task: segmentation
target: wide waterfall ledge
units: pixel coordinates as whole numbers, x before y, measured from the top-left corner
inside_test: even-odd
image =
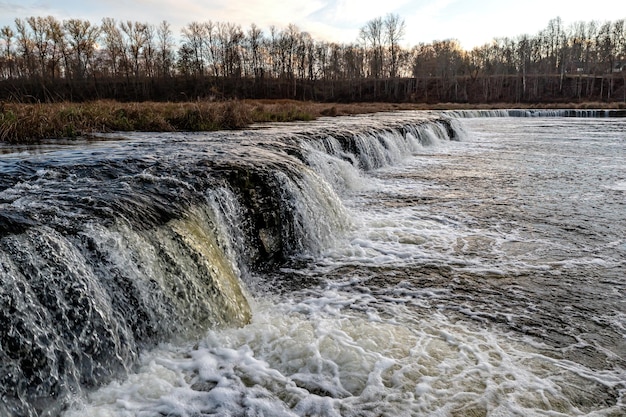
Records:
[[[299,262],[320,258],[341,236],[359,226],[345,205],[345,196],[366,192],[371,186],[370,172],[400,166],[410,158],[464,139],[466,133],[457,119],[472,117],[546,116],[555,117],[616,117],[616,113],[591,113],[509,110],[465,112],[405,112],[324,119],[304,124],[285,124],[234,132],[198,133],[135,133],[96,142],[17,148],[0,156],[0,416],[59,415],[75,398],[134,372],[141,354],[165,342],[200,340],[210,330],[243,327],[254,321],[251,305],[257,289],[273,290],[271,276],[291,272]],[[418,245],[427,240],[405,232],[397,242]],[[385,260],[401,255],[391,250],[380,256],[383,269]],[[396,225],[383,225],[376,233],[394,233]],[[468,239],[466,245],[478,247],[488,239]],[[364,255],[373,248],[355,245]],[[419,196],[410,195],[405,201],[418,201]]]

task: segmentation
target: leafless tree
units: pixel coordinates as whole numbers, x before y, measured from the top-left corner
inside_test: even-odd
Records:
[[[247,33],[247,42],[250,58],[251,75],[257,78],[260,78],[264,76],[264,69],[262,63],[263,32],[253,23]]]
[[[11,27],[5,26],[0,29],[0,34],[1,38],[4,43],[4,47],[2,59],[3,63],[3,70],[2,72],[3,78],[13,78],[14,65],[14,61],[13,42],[15,34]]]
[[[71,73],[73,78],[80,79],[84,78],[91,69],[91,65],[100,31],[99,27],[92,25],[88,20],[70,19],[63,22],[63,26],[65,31],[71,56]]]
[[[193,58],[193,65],[192,70],[195,75],[204,75],[205,71],[205,48],[204,48],[207,38],[207,26],[198,22],[192,22],[182,29],[182,33],[185,47],[192,52]]]
[[[139,22],[126,21],[120,23],[120,27],[126,38],[126,50],[129,55],[129,60],[131,63],[133,76],[138,79],[142,74],[142,69],[140,63],[140,58],[146,54],[149,47],[148,44],[149,36],[153,36],[148,24]],[[151,55],[154,53],[150,52],[147,54]]]
[[[406,28],[405,21],[396,14],[389,14],[385,17],[384,22],[385,38],[389,46],[389,53],[390,57],[389,68],[389,76],[393,78],[398,75],[398,71],[400,52],[400,47],[399,43],[404,37]]]
[[[240,26],[232,23],[219,23],[217,26],[217,38],[221,47],[221,66],[223,69],[223,75],[226,77],[237,77],[241,76],[242,68],[242,58],[241,53],[242,43],[245,36]]]
[[[174,56],[174,39],[170,24],[167,21],[163,20],[156,29],[156,43],[155,68],[159,77],[168,77],[172,75],[172,69],[175,57]]]
[[[104,42],[105,50],[108,57],[110,75],[115,76],[121,75],[124,70],[128,76],[129,63],[127,61],[126,46],[123,35],[116,21],[111,18],[103,18],[101,26]]]
[[[203,89],[212,94],[216,88],[226,95],[240,94],[290,98],[416,100],[534,101],[571,98],[612,100],[621,95],[626,99],[626,79],[620,71],[626,58],[626,27],[624,19],[607,22],[578,22],[566,27],[558,17],[549,21],[544,29],[533,35],[523,35],[513,38],[500,38],[465,52],[455,40],[435,41],[404,49],[400,44],[407,28],[400,15],[390,14],[369,21],[360,29],[358,39],[349,44],[320,41],[292,24],[281,29],[272,25],[266,33],[254,24],[244,31],[239,25],[227,22],[193,22],[185,26],[178,41],[166,20],[155,26],[148,23],[103,19],[99,27],[79,18],[60,22],[51,16],[16,19],[13,27],[7,26],[0,29],[0,82],[10,82],[27,91],[38,86],[47,89],[53,84],[73,86],[100,78],[117,86],[123,78],[124,89],[103,87],[106,92],[140,91],[135,97],[149,97],[153,85],[168,94],[186,88],[177,82],[193,76],[196,82],[185,84],[195,90],[192,94],[202,96]],[[164,85],[166,77],[171,87]]]
[[[379,78],[382,76],[384,69],[384,54],[383,50],[384,28],[384,22],[382,18],[378,17],[367,22],[360,30],[360,39],[363,41],[365,49],[369,51],[370,55],[369,61],[370,75],[375,78]]]

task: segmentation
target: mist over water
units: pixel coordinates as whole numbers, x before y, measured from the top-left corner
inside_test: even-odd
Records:
[[[449,416],[618,416],[626,414],[626,279],[626,121],[612,118],[507,117],[511,114],[442,114],[417,112],[338,119],[230,134],[133,136],[128,141],[103,143],[67,149],[3,155],[1,175],[3,303],[16,313],[1,318],[16,331],[2,333],[3,382],[11,371],[21,391],[4,388],[4,412],[41,409],[66,416],[201,416],[205,415],[328,416],[434,415]],[[38,368],[25,364],[27,338],[18,323],[39,323],[30,329],[40,350],[52,339]],[[32,392],[38,381],[27,369],[41,369],[41,375],[52,373],[49,391],[66,392],[42,406]],[[37,280],[52,286],[61,301],[55,304],[43,295]],[[61,327],[76,309],[75,323],[88,323],[94,330]]]

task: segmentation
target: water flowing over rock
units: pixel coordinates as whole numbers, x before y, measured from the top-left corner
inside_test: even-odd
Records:
[[[1,156],[0,163],[0,409],[0,415],[56,415],[62,410],[71,394],[98,387],[132,370],[141,351],[163,341],[195,337],[210,328],[245,325],[251,319],[247,281],[253,271],[270,271],[290,258],[318,252],[350,223],[333,188],[330,165],[348,164],[367,170],[393,163],[423,143],[457,138],[449,119],[422,112],[376,118],[356,117],[322,123],[228,133],[175,135],[138,134],[129,139],[61,146],[47,145]]]

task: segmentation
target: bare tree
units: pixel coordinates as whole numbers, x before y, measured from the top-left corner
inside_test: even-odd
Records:
[[[63,22],[63,26],[65,30],[72,57],[72,73],[75,78],[81,79],[85,77],[91,66],[91,62],[94,54],[98,38],[100,34],[100,30],[97,26],[93,26],[88,20],[70,19]]]
[[[212,76],[217,77],[223,75],[224,68],[223,63],[224,59],[222,55],[222,48],[218,34],[220,24],[209,20],[209,21],[204,24],[205,28],[205,40],[203,44],[205,60],[207,61],[207,66]]]
[[[156,50],[155,41],[156,31],[154,26],[148,23],[144,23],[144,42],[142,50],[142,55],[145,74],[143,74],[147,77],[154,77],[155,73],[156,55]]]
[[[328,43],[324,42],[319,42],[316,47],[316,59],[319,73],[321,78],[325,80],[329,78],[329,67],[328,63],[329,59],[329,53],[330,47]]]
[[[41,17],[28,17],[26,20],[31,30],[33,46],[33,53],[37,58],[37,74],[31,74],[34,75],[38,75],[42,78],[46,76],[46,70],[49,44],[46,29],[47,23],[45,19]]]
[[[248,31],[247,41],[248,43],[248,48],[250,52],[250,60],[251,72],[256,78],[260,78],[264,76],[264,72],[262,64],[262,53],[261,49],[263,44],[263,32],[253,23]]]
[[[132,74],[138,79],[141,75],[140,58],[143,56],[145,47],[146,49],[148,38],[148,26],[146,23],[128,21],[119,23],[122,31],[126,36],[126,49],[129,54],[132,70]]]
[[[370,44],[369,52],[370,50],[370,76],[376,78],[380,78],[384,71],[384,51],[383,53],[384,22],[382,18],[378,17],[367,22],[360,30],[360,37],[364,43],[366,50]]]
[[[29,77],[34,75],[34,55],[33,57],[34,44],[29,32],[26,22],[24,20],[17,18],[15,22],[17,34],[16,37],[21,61],[21,65],[18,64],[24,76]]]
[[[122,33],[114,19],[110,18],[104,18],[101,25],[104,41],[105,50],[109,60],[109,71],[112,76],[117,76],[123,73],[121,72],[130,70],[127,62],[126,47]]]
[[[405,21],[396,14],[388,14],[385,18],[384,22],[385,34],[385,38],[389,46],[390,57],[389,76],[393,78],[398,75],[398,68],[400,52],[400,47],[399,43],[404,36],[406,27]]]
[[[225,77],[237,77],[241,76],[242,64],[241,59],[242,59],[240,51],[244,37],[244,34],[240,26],[232,23],[219,23],[217,35],[221,48],[222,66]]]
[[[156,35],[157,49],[155,59],[156,74],[160,77],[167,77],[172,75],[172,68],[174,60],[174,52],[173,54],[174,42],[173,35],[170,24],[167,21],[163,20],[157,28]]]
[[[50,71],[51,78],[54,79],[61,76],[61,62],[67,55],[68,48],[63,27],[61,22],[49,15],[46,19],[46,28],[47,36],[50,42],[49,53],[49,60],[48,64]]]
[[[0,34],[1,38],[4,43],[4,51],[3,57],[4,65],[3,78],[13,78],[14,64],[13,41],[15,34],[10,26],[5,26],[0,29]]]
[[[528,77],[529,69],[531,65],[531,43],[528,35],[523,35],[518,39],[517,44],[516,53],[517,51],[517,58],[518,74],[521,74],[522,82],[521,92],[522,96],[520,99],[526,97],[528,90]]]
[[[207,37],[207,26],[198,22],[193,22],[183,28],[182,32],[184,43],[183,45],[191,51],[193,55],[193,74],[198,75],[203,75],[205,72],[205,63],[204,47]]]
[[[321,42],[292,24],[282,29],[271,26],[266,34],[254,24],[244,31],[239,25],[226,22],[193,22],[182,28],[179,47],[175,46],[175,36],[166,20],[156,27],[146,23],[127,21],[119,23],[110,18],[103,19],[100,28],[80,19],[71,19],[61,23],[52,17],[16,19],[14,27],[0,28],[0,79],[37,81],[23,84],[36,91],[42,80],[120,77],[135,78],[130,87],[143,89],[138,97],[148,97],[152,88],[149,79],[181,76],[212,77],[210,84],[220,80],[224,89],[237,89],[224,94],[265,94],[272,97],[378,99],[442,100],[511,101],[576,98],[613,100],[626,81],[618,72],[626,59],[626,26],[624,19],[608,22],[578,22],[566,28],[558,17],[549,21],[544,29],[533,35],[496,39],[471,51],[463,51],[455,40],[435,41],[406,49],[400,45],[406,30],[405,21],[394,13],[368,21],[359,31],[359,38],[352,44]],[[223,79],[239,77],[261,80],[251,91],[249,82],[239,83]],[[121,89],[100,89],[118,94]]]

